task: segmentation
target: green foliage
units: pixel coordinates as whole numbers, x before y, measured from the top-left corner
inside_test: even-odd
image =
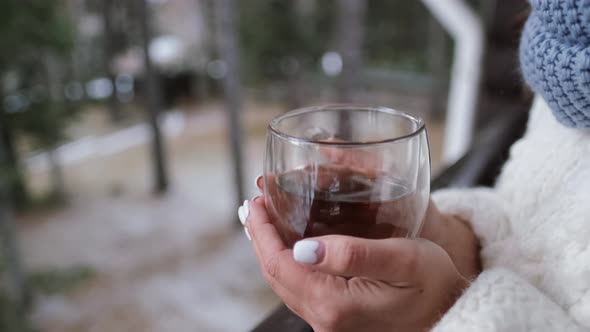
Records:
[[[65,136],[65,129],[75,110],[64,103],[61,97],[61,88],[50,87],[50,75],[46,66],[49,59],[53,59],[59,65],[60,59],[67,57],[72,46],[73,35],[70,23],[66,16],[65,2],[58,0],[3,0],[0,12],[0,186],[7,183],[14,197],[18,187],[24,183],[18,162],[17,138],[26,136],[40,148],[54,148]],[[37,272],[30,274],[27,279],[33,298],[38,294],[61,292],[70,289],[91,276],[91,271],[85,268],[71,268],[73,269]],[[27,319],[27,307],[18,299],[14,299],[11,293],[0,287],[0,331],[35,331]],[[3,275],[7,273],[5,264],[0,254],[0,281],[4,281]],[[20,206],[24,206],[24,197],[14,203]],[[49,92],[52,88],[58,92],[51,96]],[[63,76],[60,72],[52,74]]]
[[[64,16],[61,1],[41,0],[3,0],[0,16],[0,73],[4,70],[23,60],[29,59],[38,55],[40,49],[47,49],[64,55],[71,48],[72,30],[68,20]]]
[[[426,8],[418,1],[390,1],[368,0],[366,32],[366,39],[365,43],[367,62],[382,67],[388,67],[421,72],[426,71],[428,60],[428,34],[430,15]]]
[[[5,293],[0,291],[0,331],[13,332],[37,332],[38,330],[34,328],[30,322],[26,317],[26,313],[21,309],[22,307],[19,303],[10,297]]]
[[[18,133],[29,135],[35,139],[40,145],[45,147],[52,146],[64,138],[63,133],[71,111],[49,97],[47,71],[45,59],[49,57],[59,58],[67,56],[72,46],[72,28],[68,19],[64,16],[65,8],[61,1],[34,0],[6,0],[0,13],[0,78],[10,82],[1,93],[14,99],[22,98],[22,106],[17,109],[5,109],[4,112],[11,112],[3,117],[5,121],[11,121],[11,127]]]
[[[94,271],[88,267],[82,266],[76,266],[67,269],[55,270],[47,270],[34,272],[28,275],[28,283],[33,294],[53,294],[66,292],[74,289],[81,284],[94,276]]]
[[[58,57],[67,56],[72,47],[73,33],[72,27],[66,15],[62,1],[34,0],[4,0],[0,14],[0,79],[14,82],[3,88],[0,92],[6,94],[17,88],[27,87],[32,90],[34,83],[39,81],[39,71],[43,57],[47,54],[52,54]]]
[[[332,38],[331,33],[332,28],[333,0],[317,1],[313,13],[300,13],[296,7],[296,1],[286,0],[241,0],[239,4],[240,22],[239,27],[240,37],[242,66],[246,80],[254,81],[275,80],[282,80],[301,71],[310,71],[316,68],[318,60],[324,52],[328,50]]]
[[[94,276],[94,271],[88,267],[80,266],[76,266],[66,269],[45,270],[30,273],[27,277],[27,284],[33,297],[43,294],[47,294],[66,293],[73,290],[80,285]],[[31,323],[27,316],[27,307],[11,296],[4,290],[0,287],[0,331],[21,332],[36,332],[37,330]],[[0,258],[0,278],[6,272],[4,262]]]
[[[290,71],[289,64],[296,60],[299,70],[313,72],[318,70],[318,64],[323,53],[333,49],[336,36],[333,33],[337,12],[335,0],[313,1],[313,10],[307,13],[301,13],[296,6],[303,1],[283,0],[240,0],[240,26],[241,58],[245,79],[256,82],[263,81],[282,80],[288,78]],[[423,72],[428,70],[428,32],[431,17],[427,9],[418,1],[393,1],[367,0],[367,7],[364,48],[366,65],[386,68]]]
[[[73,43],[72,27],[67,17],[65,2],[60,0],[4,0],[0,12],[0,182],[7,183],[15,204],[19,207],[26,206],[26,197],[22,173],[20,169],[17,145],[18,138],[26,136],[37,146],[43,148],[54,148],[64,137],[65,129],[74,109],[66,106],[61,100],[61,87],[51,87],[47,65],[47,59],[51,59],[59,65],[60,59],[65,59],[68,55]],[[63,72],[57,72],[57,80],[63,80]],[[57,90],[51,98],[49,89]]]
[[[55,148],[56,145],[67,138],[65,133],[68,123],[76,118],[78,109],[69,106],[65,103],[61,102],[53,102],[47,99],[37,102],[33,102],[26,112],[13,114],[13,118],[20,132],[32,139],[32,143],[39,148],[46,149]]]

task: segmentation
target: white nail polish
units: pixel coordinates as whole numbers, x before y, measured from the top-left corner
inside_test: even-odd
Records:
[[[243,204],[244,209],[244,213],[245,219],[247,219],[249,215],[249,201],[247,200],[245,200]]]
[[[238,216],[242,225],[244,225],[246,221],[246,217],[244,215],[244,207],[242,206],[240,206],[238,210]]]
[[[319,242],[311,240],[302,240],[295,243],[293,251],[293,256],[295,261],[306,264],[313,264],[317,262],[318,258],[317,251],[319,247]]]
[[[244,226],[244,231],[249,241],[251,241],[251,237],[247,228],[245,227]]]

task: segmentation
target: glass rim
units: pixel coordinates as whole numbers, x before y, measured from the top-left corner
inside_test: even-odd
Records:
[[[361,104],[348,104],[329,104],[299,108],[278,116],[272,119],[268,126],[269,131],[273,134],[287,140],[302,143],[331,146],[369,146],[408,140],[417,136],[426,130],[426,125],[422,118],[418,116],[391,108],[382,106],[367,105]],[[403,117],[413,122],[418,124],[417,128],[409,134],[378,140],[358,142],[350,142],[328,141],[316,140],[308,138],[300,137],[285,133],[277,128],[279,122],[288,118],[305,114],[319,112],[327,110],[344,110],[346,109],[366,111],[377,111]]]

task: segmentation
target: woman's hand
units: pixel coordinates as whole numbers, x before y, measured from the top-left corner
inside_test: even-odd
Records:
[[[252,238],[256,254],[265,277],[273,289],[292,310],[304,319],[318,332],[337,331],[423,331],[429,329],[448,309],[469,283],[467,275],[461,273],[461,268],[470,275],[478,270],[476,264],[455,264],[447,249],[427,239],[406,239],[396,238],[381,240],[370,240],[352,237],[331,235],[308,239],[298,242],[292,251],[285,246],[267,215],[263,199],[259,198],[251,202],[240,213]],[[436,234],[437,223],[433,220],[426,223],[424,231],[447,243],[452,243],[447,236]],[[432,205],[427,218],[442,217]],[[456,253],[456,259],[464,258],[464,254]],[[457,252],[458,246],[449,248]],[[469,241],[458,241],[455,243],[469,243]]]
[[[460,273],[467,279],[472,280],[481,272],[481,266],[479,253],[480,251],[479,242],[467,222],[455,216],[443,214],[438,210],[434,202],[430,201],[428,207],[420,237],[429,240],[444,249],[450,257]]]

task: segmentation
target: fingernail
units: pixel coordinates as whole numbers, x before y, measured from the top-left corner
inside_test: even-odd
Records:
[[[243,204],[244,210],[244,211],[245,220],[248,220],[247,219],[249,215],[249,201],[247,200],[245,200]]]
[[[238,216],[242,225],[244,225],[246,224],[249,213],[249,212],[248,208],[244,205],[242,206],[240,206],[238,210]]]
[[[244,229],[245,234],[249,241],[251,241],[251,237],[247,228],[245,226]]]
[[[245,221],[243,214],[243,206],[240,206],[238,209],[238,216],[241,223],[244,224],[244,219]]]
[[[260,196],[256,196],[250,201],[255,202],[257,201],[257,198],[258,200]]]
[[[317,241],[311,240],[302,240],[295,243],[293,251],[293,256],[295,261],[305,264],[314,264],[318,262],[320,255],[321,243]]]
[[[255,186],[261,190],[262,190],[262,183],[263,177],[264,176],[260,175],[259,176],[255,178]]]

